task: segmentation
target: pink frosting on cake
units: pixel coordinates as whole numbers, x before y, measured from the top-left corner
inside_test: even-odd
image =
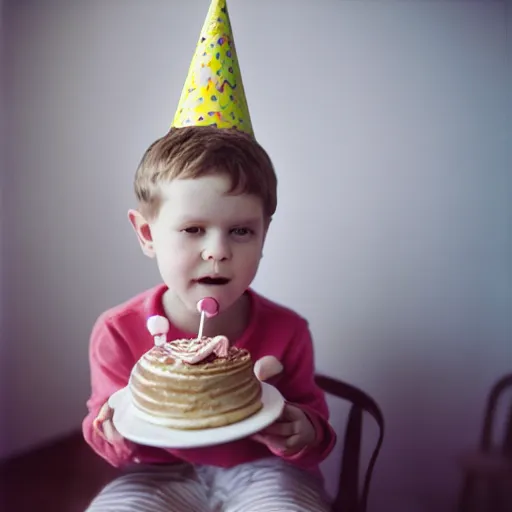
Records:
[[[169,351],[174,358],[189,364],[195,364],[204,360],[212,354],[222,357],[227,357],[229,353],[229,341],[227,337],[223,336],[217,336],[213,338],[189,339],[175,340],[169,344]]]

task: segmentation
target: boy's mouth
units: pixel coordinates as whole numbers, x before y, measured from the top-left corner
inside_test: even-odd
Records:
[[[214,277],[206,276],[208,277],[204,277],[197,280],[197,283],[210,286],[214,286],[225,285],[229,283],[230,279],[223,277]]]

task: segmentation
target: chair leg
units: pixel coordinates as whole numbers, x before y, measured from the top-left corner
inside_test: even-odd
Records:
[[[512,489],[507,481],[496,481],[491,478],[478,478],[474,475],[467,475],[464,479],[462,490],[459,496],[457,512],[508,512],[512,510]]]
[[[506,481],[499,481],[497,482],[489,482],[488,491],[488,510],[495,512],[509,512],[512,508],[512,501],[511,503],[512,495]]]
[[[473,512],[473,506],[474,492],[476,484],[476,480],[474,476],[470,475],[465,475],[462,488],[459,498],[457,512]]]

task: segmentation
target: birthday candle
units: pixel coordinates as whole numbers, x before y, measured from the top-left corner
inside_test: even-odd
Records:
[[[150,333],[154,338],[155,345],[158,346],[164,345],[166,342],[166,336],[170,326],[169,322],[167,318],[159,315],[155,315],[148,318],[147,323],[147,328]]]
[[[202,338],[203,334],[204,324],[205,318],[210,318],[216,316],[218,313],[219,307],[218,303],[214,298],[210,297],[206,297],[197,302],[197,310],[201,313],[199,329],[198,334],[198,341]]]

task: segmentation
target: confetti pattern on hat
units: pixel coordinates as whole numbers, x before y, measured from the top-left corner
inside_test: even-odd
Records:
[[[229,16],[225,0],[212,0],[188,73],[173,122],[171,127],[202,126],[214,125],[220,128],[235,128],[254,136],[236,52]]]

